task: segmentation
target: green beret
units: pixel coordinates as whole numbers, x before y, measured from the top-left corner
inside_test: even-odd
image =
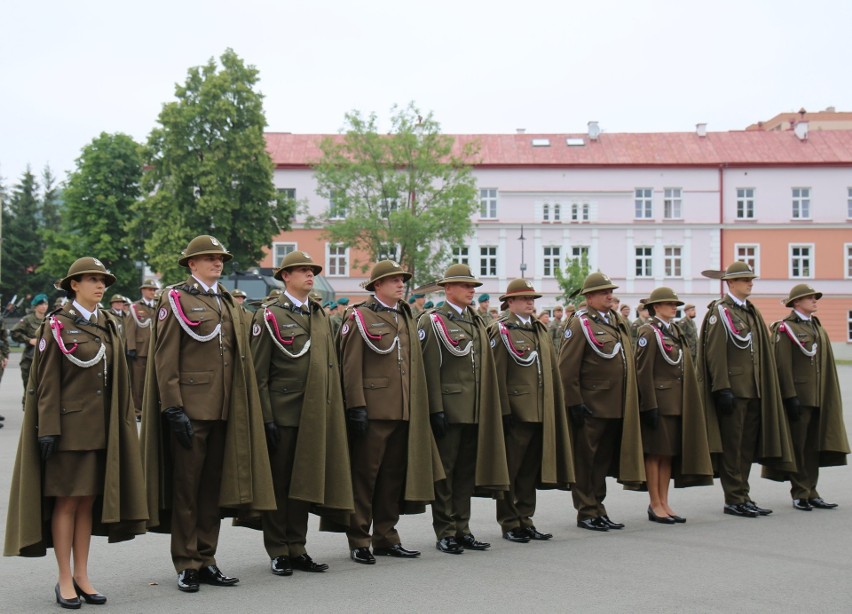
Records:
[[[423,305],[424,309],[429,309],[434,307],[434,305],[432,301],[428,301]]]
[[[43,293],[38,293],[40,294],[35,295],[31,301],[31,306],[36,306],[42,303],[48,304],[49,302],[47,295]]]
[[[489,302],[490,298],[489,294],[485,293],[479,296],[478,302],[480,303],[485,302]]]
[[[339,299],[338,298],[337,303],[338,305],[345,306],[349,304],[349,298],[345,297],[343,297]]]

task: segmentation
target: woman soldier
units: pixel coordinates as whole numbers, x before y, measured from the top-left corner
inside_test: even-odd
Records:
[[[111,542],[125,540],[143,532],[147,511],[135,419],[129,397],[128,370],[117,322],[107,312],[98,310],[98,303],[115,278],[98,259],[86,257],[76,260],[58,285],[67,292],[70,301],[47,318],[39,330],[26,396],[25,416],[12,480],[4,555],[44,556],[47,548],[53,546],[58,566],[58,581],[55,587],[56,602],[64,608],[78,609],[82,599],[91,604],[104,604],[107,598],[95,590],[88,576],[87,566],[91,534],[108,535]]]
[[[678,307],[684,304],[671,288],[663,287],[654,290],[644,302],[651,317],[637,331],[636,364],[640,403],[641,430],[650,503],[647,512],[650,521],[666,524],[682,523],[687,520],[674,513],[668,502],[669,485],[674,470],[677,486],[712,484],[713,473],[708,447],[705,420],[696,377],[682,332],[673,321]],[[673,457],[680,461],[673,470]]]

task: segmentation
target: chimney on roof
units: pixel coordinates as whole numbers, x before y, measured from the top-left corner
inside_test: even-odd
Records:
[[[823,111],[828,113],[832,113],[836,112],[836,108],[833,106],[829,106]]]
[[[706,137],[707,131],[707,124],[705,123],[697,123],[696,126],[696,132],[697,136],[702,137]]]
[[[524,134],[526,130],[524,129],[526,128],[517,128],[516,131],[517,134]]]
[[[806,141],[808,137],[809,127],[809,121],[800,121],[795,124],[794,128],[794,132],[797,138],[801,141]]]
[[[588,129],[588,134],[589,138],[593,141],[597,141],[599,137],[601,132],[598,121],[590,121],[587,123]]]

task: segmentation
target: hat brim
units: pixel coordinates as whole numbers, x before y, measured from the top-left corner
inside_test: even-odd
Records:
[[[140,291],[141,290],[148,288],[148,289],[152,289],[156,290],[160,288],[159,287],[158,285],[146,284],[144,284],[139,287]]]
[[[276,269],[273,274],[273,278],[283,281],[283,273],[287,270],[293,268],[304,266],[311,268],[315,276],[321,274],[323,268],[321,265],[314,263],[303,262],[299,263],[292,264]]]
[[[460,276],[458,277],[454,277],[444,278],[436,282],[440,286],[444,286],[448,284],[453,283],[470,284],[476,287],[479,287],[483,285],[483,282],[475,278],[466,276]]]
[[[71,280],[87,274],[95,274],[103,276],[105,279],[105,284],[107,288],[116,282],[116,277],[110,273],[106,273],[101,270],[95,269],[93,270],[87,270],[76,272],[72,275],[63,278],[58,284],[61,289],[67,292],[72,292],[70,284]]]
[[[232,254],[223,251],[209,250],[204,250],[187,256],[181,257],[178,262],[179,266],[188,267],[189,260],[196,257],[210,254],[223,256],[224,262],[228,262],[233,258]]]
[[[510,298],[527,297],[536,299],[541,297],[544,295],[528,290],[526,291],[515,292],[510,294],[505,294],[499,297],[500,302],[506,301]]]
[[[807,292],[807,293],[796,295],[798,296],[788,297],[785,303],[785,307],[792,308],[795,301],[809,296],[815,296],[816,300],[822,299],[823,293],[819,292]]]
[[[605,290],[617,289],[619,286],[612,284],[602,284],[604,285],[594,286],[590,288],[583,288],[580,292],[580,294],[585,295],[595,292]]]
[[[403,281],[406,282],[412,277],[411,273],[398,271],[393,271],[379,276],[374,279],[372,279],[363,286],[365,290],[369,291],[373,291],[375,287],[375,283],[382,279],[389,277],[401,275],[403,277]]]
[[[738,273],[723,274],[721,278],[724,281],[732,280],[737,279],[755,279],[759,277],[753,272],[736,272]]]

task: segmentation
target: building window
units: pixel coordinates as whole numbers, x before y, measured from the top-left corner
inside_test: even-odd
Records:
[[[570,250],[570,258],[573,260],[578,259],[582,261],[584,258],[586,262],[588,262],[589,256],[589,246],[572,246]]]
[[[737,206],[736,219],[754,219],[754,188],[737,188]]]
[[[329,203],[328,210],[330,219],[345,219],[347,214],[346,204],[336,201],[335,194],[331,193],[329,197]]]
[[[286,201],[289,200],[296,200],[296,188],[278,188],[277,191],[278,194],[281,199]]]
[[[482,188],[480,191],[480,219],[497,219],[497,188]]]
[[[398,245],[390,244],[381,244],[377,253],[377,257],[379,261],[383,260],[387,260],[398,261],[399,257],[398,255],[400,250]]]
[[[810,202],[810,188],[792,188],[792,219],[811,219]]]
[[[735,247],[735,260],[744,262],[748,264],[756,274],[759,274],[759,245],[745,245],[737,244]]]
[[[454,263],[469,265],[469,248],[465,246],[460,246],[452,248],[452,258]]]
[[[653,213],[652,188],[635,188],[635,219],[653,219]]]
[[[664,269],[666,277],[682,277],[682,248],[679,246],[666,246],[664,254]]]
[[[561,248],[558,246],[545,246],[543,249],[543,277],[555,277],[555,272],[559,267],[561,255]]]
[[[653,277],[653,247],[637,247],[635,250],[635,273],[636,277]]]
[[[349,268],[348,263],[348,248],[340,244],[327,244],[326,269],[326,275],[330,277],[339,277],[346,276]]]
[[[682,219],[682,188],[664,188],[664,219]]]
[[[846,271],[845,275],[847,279],[852,279],[852,244],[847,243],[845,246],[845,262],[846,260],[845,271]]]
[[[397,212],[399,205],[399,199],[395,198],[385,198],[381,199],[379,209],[380,215],[383,219],[387,219],[392,212]]]
[[[557,222],[561,221],[561,206],[558,202],[553,205],[553,222]]]
[[[497,247],[494,246],[480,247],[480,275],[484,277],[497,277]]]
[[[572,203],[571,208],[571,222],[578,222],[589,221],[590,217],[590,207],[588,203]]]
[[[277,242],[273,244],[273,266],[277,268],[280,264],[283,258],[288,254],[296,250],[297,248],[297,243],[281,243]]]
[[[550,221],[550,206],[547,202],[543,204],[542,214],[542,218],[544,222]]]
[[[802,278],[813,278],[813,244],[800,245],[790,245],[790,277],[795,279]]]

